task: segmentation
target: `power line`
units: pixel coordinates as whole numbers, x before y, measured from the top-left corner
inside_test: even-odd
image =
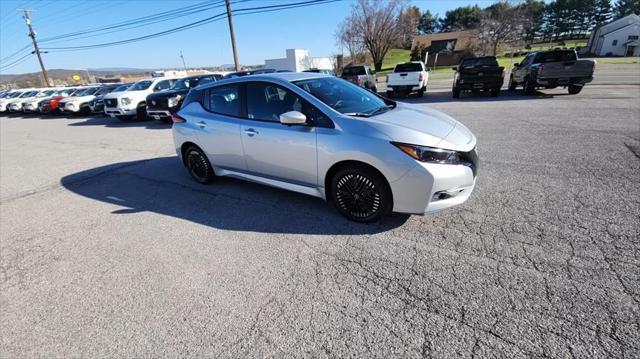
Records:
[[[60,39],[64,39],[101,31],[115,29],[128,26],[144,24],[153,21],[152,23],[158,22],[158,20],[162,20],[185,16],[219,6],[224,2],[222,1],[217,1],[216,3],[212,4],[208,2],[199,3],[182,8],[162,12],[128,20],[113,24],[59,35],[41,39],[41,42],[48,42]]]
[[[1,66],[0,68],[0,72],[5,71],[18,65],[26,61],[32,54],[33,53],[30,53],[14,61],[9,64]]]
[[[226,11],[188,24],[151,34],[128,39],[110,42],[86,45],[62,47],[47,47],[42,49],[49,50],[54,52],[71,51],[100,48],[119,45],[134,42],[141,41],[182,31],[192,28],[197,27],[213,22],[221,20],[227,14]],[[341,0],[309,0],[295,3],[273,5],[238,9],[234,10],[236,16],[260,13],[268,12],[315,5],[324,4],[340,1]]]
[[[24,46],[10,55],[8,55],[0,60],[0,63],[5,62],[10,59],[24,52],[24,50],[25,50],[29,49],[32,45],[30,44],[28,44]]]

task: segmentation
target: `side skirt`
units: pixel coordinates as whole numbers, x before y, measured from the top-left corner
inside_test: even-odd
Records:
[[[270,186],[308,195],[320,198],[325,199],[325,193],[324,188],[320,188],[316,187],[288,182],[272,178],[265,177],[254,174],[236,171],[219,167],[215,167],[215,174],[219,176],[225,176],[250,181],[256,183]]]

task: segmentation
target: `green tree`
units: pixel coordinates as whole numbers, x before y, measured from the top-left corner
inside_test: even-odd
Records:
[[[618,0],[615,5],[615,17],[616,19],[624,17],[628,15],[633,14],[640,15],[640,0]]]
[[[466,6],[460,7],[447,11],[444,18],[440,20],[439,28],[440,32],[444,32],[457,31],[477,28],[480,22],[482,11],[478,5]]]
[[[418,29],[421,34],[430,34],[436,32],[438,29],[438,16],[436,13],[435,17],[428,9],[421,15],[418,27]]]
[[[592,15],[591,19],[592,27],[588,30],[592,30],[601,26],[607,23],[611,20],[612,16],[612,7],[611,0],[596,0],[595,10]]]

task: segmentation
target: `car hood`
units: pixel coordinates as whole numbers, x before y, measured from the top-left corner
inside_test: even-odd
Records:
[[[88,101],[92,100],[95,96],[93,95],[90,95],[86,96],[77,96],[64,98],[64,99],[59,102],[73,102],[80,101],[78,102]]]
[[[104,99],[111,99],[125,97],[137,98],[142,97],[147,97],[145,96],[151,92],[147,90],[140,90],[136,91],[128,90],[127,91],[117,92],[113,92],[108,94],[104,96]]]
[[[476,138],[465,126],[451,117],[439,111],[410,104],[397,103],[397,108],[372,117],[357,119],[366,121],[373,127],[387,136],[393,141],[397,142],[462,151],[469,151],[475,147]]]
[[[158,99],[167,98],[171,97],[175,95],[183,95],[181,96],[187,95],[185,94],[189,92],[189,89],[183,90],[166,90],[149,94],[147,97],[151,99]]]

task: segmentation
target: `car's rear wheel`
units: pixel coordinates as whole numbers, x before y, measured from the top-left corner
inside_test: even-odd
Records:
[[[509,80],[508,89],[510,91],[514,91],[516,89],[517,85],[518,84],[514,81],[513,76],[510,76]]]
[[[530,77],[526,77],[523,84],[524,93],[529,95],[534,93],[535,88],[534,88],[533,84],[530,79]]]
[[[331,194],[333,202],[341,214],[353,221],[366,223],[376,221],[389,214],[393,207],[391,190],[383,177],[375,171],[365,166],[360,166],[357,165],[339,170],[333,177],[331,183]]]
[[[421,89],[417,91],[417,96],[419,97],[423,97],[425,92],[425,88],[421,88]]]
[[[188,170],[190,174],[198,183],[205,184],[212,182],[215,176],[213,169],[208,159],[204,153],[199,148],[195,146],[190,146],[185,152],[185,163]]]
[[[490,96],[494,97],[498,97],[500,93],[500,89],[496,88],[490,90]]]
[[[573,85],[569,85],[568,88],[568,93],[572,95],[580,93],[583,87],[584,86]]]
[[[386,91],[386,94],[387,98],[391,98],[390,99],[394,97],[394,92],[392,91]]]

